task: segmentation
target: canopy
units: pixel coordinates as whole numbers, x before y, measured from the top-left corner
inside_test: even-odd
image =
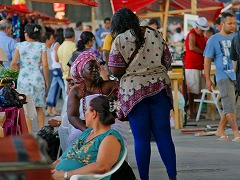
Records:
[[[1,5],[0,3],[0,12],[5,12],[11,15],[16,14],[18,14],[20,16],[26,16],[31,17],[40,18],[42,19],[44,23],[48,23],[49,25],[50,21],[52,24],[68,24],[71,22],[67,19],[63,19],[61,20],[48,15],[37,11],[27,10],[29,9],[20,9],[13,6]]]
[[[143,0],[139,1],[133,0],[111,0],[111,2],[113,13],[117,10],[121,8],[122,8],[126,7],[130,9],[134,12],[136,12],[144,8],[144,7],[153,3],[157,1],[155,0]]]
[[[211,0],[197,0],[197,2],[196,13],[201,17],[206,17],[208,20],[213,21],[218,17],[220,13],[222,8],[224,8],[224,3],[220,2],[218,2]],[[177,8],[175,9],[183,10],[183,12],[190,13],[191,13],[192,9],[191,2],[190,4],[189,0],[171,0],[170,6]]]
[[[69,4],[73,5],[92,6],[97,7],[98,5],[98,3],[93,1],[94,0],[26,0],[29,1],[43,2],[54,3],[58,3]]]
[[[117,10],[121,8],[126,7],[130,9],[138,15],[140,14],[142,15],[141,17],[151,18],[152,17],[161,17],[164,12],[165,14],[165,10],[163,7],[162,11],[158,10],[156,10],[156,5],[164,7],[166,7],[167,0],[143,0],[139,1],[133,0],[111,0],[112,7],[113,11],[113,13]],[[213,21],[217,18],[220,13],[221,9],[224,7],[224,3],[211,0],[196,0],[196,13],[200,16],[206,17],[209,20]],[[169,9],[168,11],[169,15],[177,15],[185,13],[192,13],[193,9],[191,8],[193,7],[190,0],[169,0]]]

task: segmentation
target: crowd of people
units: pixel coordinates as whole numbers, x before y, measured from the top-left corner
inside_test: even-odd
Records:
[[[136,161],[140,178],[144,180],[149,180],[149,171],[151,151],[150,143],[153,136],[157,145],[159,153],[166,168],[167,173],[170,180],[177,180],[176,154],[171,134],[170,117],[170,111],[173,107],[173,100],[170,79],[167,74],[172,62],[172,57],[168,46],[168,42],[164,40],[160,31],[161,26],[157,19],[151,19],[145,26],[140,26],[139,18],[129,8],[120,8],[111,18],[104,18],[104,25],[93,35],[91,25],[84,26],[81,22],[76,23],[76,28],[56,29],[54,33],[50,30],[41,35],[42,26],[35,24],[27,24],[24,28],[25,41],[17,43],[11,36],[11,22],[7,20],[0,20],[0,47],[4,50],[9,61],[2,64],[7,68],[20,69],[17,84],[17,90],[21,93],[31,96],[37,113],[37,120],[39,130],[44,124],[45,116],[57,116],[61,114],[55,109],[61,94],[64,101],[61,120],[50,120],[49,124],[53,126],[59,126],[59,131],[61,147],[64,152],[60,158],[54,162],[53,179],[69,179],[72,175],[79,174],[104,173],[110,170],[112,166],[122,158],[128,138],[129,131],[128,127],[123,121],[128,120],[134,139]],[[203,17],[199,17],[185,39],[186,54],[184,62],[188,96],[190,118],[196,118],[197,109],[194,99],[198,98],[202,89],[206,87],[210,92],[216,87],[210,77],[211,62],[214,61],[216,68],[216,81],[221,94],[221,100],[223,108],[223,115],[220,121],[216,134],[222,140],[230,140],[223,130],[229,122],[234,134],[233,141],[240,142],[240,137],[236,121],[235,90],[236,75],[234,69],[239,56],[236,48],[232,44],[232,53],[230,58],[231,41],[238,41],[237,36],[233,39],[236,28],[236,19],[231,13],[224,13],[220,19],[219,32],[215,34],[216,29],[210,28],[207,19]],[[174,35],[174,41],[183,42],[182,28],[173,23],[170,29]],[[28,130],[32,133],[32,120],[27,117]]]

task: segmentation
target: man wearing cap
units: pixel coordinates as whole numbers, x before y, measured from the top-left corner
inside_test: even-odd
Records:
[[[206,77],[206,88],[210,91],[214,90],[213,83],[210,78],[211,63],[213,59],[216,66],[216,79],[219,90],[221,95],[221,99],[223,110],[222,117],[218,126],[216,133],[217,136],[220,136],[219,140],[231,140],[226,134],[224,130],[228,122],[232,129],[235,138],[231,141],[240,142],[240,135],[238,130],[238,126],[236,122],[236,104],[235,87],[236,75],[234,69],[233,63],[230,58],[231,42],[234,36],[234,33],[236,29],[236,20],[234,16],[230,13],[223,13],[221,19],[221,24],[222,28],[220,32],[210,37],[207,43],[206,48],[204,52],[204,70]]]
[[[195,119],[197,114],[197,105],[194,101],[194,99],[198,98],[199,95],[204,85],[204,79],[202,73],[202,71],[204,67],[204,63],[203,52],[205,48],[206,44],[206,41],[204,35],[204,31],[209,29],[208,23],[206,18],[202,17],[199,17],[197,21],[195,22],[196,27],[192,29],[191,29],[186,38],[185,44],[186,48],[186,54],[184,62],[185,70],[185,74],[187,87],[188,99],[189,103],[190,117],[191,119]]]

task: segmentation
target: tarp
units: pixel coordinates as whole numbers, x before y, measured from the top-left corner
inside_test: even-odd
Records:
[[[198,11],[197,14],[201,17],[205,17],[209,20],[210,20],[214,21],[219,15],[221,10],[224,6],[224,3],[220,2],[218,2],[211,0],[197,0],[197,8],[205,8],[214,7],[218,8],[214,10]],[[191,4],[189,0],[171,0],[172,4],[173,6],[173,4],[177,5],[178,9],[183,9],[181,10],[187,9],[191,9]]]
[[[96,2],[93,1],[95,0],[26,0],[29,1],[43,2],[54,3],[61,3],[66,4],[79,5],[92,6],[97,7],[98,5],[98,3]]]
[[[0,12],[6,12],[6,13],[11,15],[16,14],[18,14],[20,16],[25,16],[37,18],[41,18],[44,21],[50,22],[58,24],[68,24],[71,22],[67,19],[63,19],[61,20],[48,15],[40,12],[38,11],[33,11],[26,9],[22,9],[16,8],[13,6],[1,5],[0,3]]]
[[[117,10],[121,8],[122,8],[126,7],[130,9],[134,12],[136,12],[144,8],[144,7],[153,3],[157,1],[155,0],[137,0],[139,1],[135,0],[111,0],[111,2],[113,13]]]
[[[161,3],[165,3],[166,1],[150,0],[143,0],[139,1],[133,0],[111,0],[111,1],[113,12],[121,8],[126,7],[130,9],[138,14],[141,11],[147,10],[149,13],[149,6],[150,8],[152,4],[156,3],[160,4]],[[203,8],[216,7],[216,9],[212,10],[199,11],[196,13],[200,16],[206,17],[208,20],[212,20],[212,21],[216,19],[220,13],[221,9],[224,7],[224,3],[211,0],[197,0],[197,8]],[[189,0],[171,0],[170,3],[171,10],[182,10],[191,9],[191,1]],[[157,13],[156,9],[152,11]],[[189,14],[191,12],[185,12]]]

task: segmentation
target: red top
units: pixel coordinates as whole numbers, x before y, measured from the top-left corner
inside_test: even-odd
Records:
[[[190,34],[194,34],[195,36],[195,45],[199,48],[203,50],[204,50],[206,45],[206,41],[204,35],[201,36],[197,34],[194,28],[192,29],[191,29],[186,38],[185,44],[186,48],[186,55],[184,63],[185,67],[185,69],[192,69],[203,70],[204,68],[204,58],[202,53],[198,53],[194,52],[189,49],[189,36]]]

